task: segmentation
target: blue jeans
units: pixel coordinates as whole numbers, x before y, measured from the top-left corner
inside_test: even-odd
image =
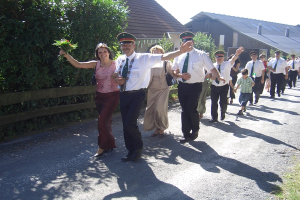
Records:
[[[240,93],[239,100],[240,105],[244,107],[246,106],[251,96],[251,93]]]

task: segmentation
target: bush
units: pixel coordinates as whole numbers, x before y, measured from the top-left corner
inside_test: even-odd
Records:
[[[80,61],[85,61],[94,59],[94,50],[98,42],[106,42],[116,54],[118,50],[117,40],[115,38],[118,33],[123,31],[126,26],[127,14],[127,9],[123,1],[105,0],[69,0],[65,1],[25,0],[20,1],[14,0],[1,0],[0,7],[0,93],[6,93],[26,91],[60,87],[90,85],[90,80],[94,70],[86,70],[74,68],[66,60],[60,61],[57,58],[59,50],[56,46],[53,46],[54,40],[59,40],[63,38],[70,40],[74,43],[78,43],[78,48],[72,52],[73,57]],[[18,123],[6,125],[0,127],[1,137],[12,136],[20,132],[39,129],[43,126],[86,118],[92,115],[90,111],[82,110],[28,120]],[[0,116],[46,107],[83,102],[88,102],[93,99],[93,95],[78,95],[76,96],[25,102],[13,105],[0,106]]]

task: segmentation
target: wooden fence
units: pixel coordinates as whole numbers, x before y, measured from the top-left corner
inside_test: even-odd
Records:
[[[0,106],[6,105],[10,105],[23,102],[52,98],[56,98],[74,95],[95,94],[95,86],[76,86],[78,87],[73,87],[55,88],[39,90],[23,92],[10,93],[0,94]],[[95,108],[95,104],[94,100],[89,102],[73,104],[58,106],[47,107],[35,110],[26,111],[14,114],[4,116],[0,116],[0,126],[2,125],[9,124],[29,119],[44,116],[73,111],[82,109]],[[177,93],[177,89],[170,90],[170,94],[174,94]]]

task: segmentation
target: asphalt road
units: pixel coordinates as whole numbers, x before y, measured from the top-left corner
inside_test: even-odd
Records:
[[[148,199],[176,199],[180,200],[191,199],[273,199],[272,192],[282,184],[284,173],[292,169],[294,163],[300,159],[300,127],[299,123],[300,105],[300,86],[295,89],[287,89],[281,98],[270,99],[265,91],[257,106],[249,106],[245,116],[236,116],[239,109],[238,100],[235,98],[234,104],[228,106],[228,112],[224,121],[212,124],[208,122],[210,118],[210,99],[207,100],[207,111],[201,120],[199,136],[195,141],[183,145],[178,142],[182,135],[181,130],[180,115],[181,109],[178,103],[170,104],[169,111],[169,120],[170,126],[164,138],[150,137],[151,132],[142,132],[144,146],[142,158],[137,162],[122,163],[120,159],[128,153],[124,146],[121,117],[115,114],[113,121],[113,133],[116,139],[117,148],[107,156],[97,160],[93,156],[97,149],[97,129],[95,119],[66,127],[43,132],[7,143],[0,144],[0,200],[19,199],[25,200],[46,199]],[[142,111],[139,122],[142,131],[143,115]]]

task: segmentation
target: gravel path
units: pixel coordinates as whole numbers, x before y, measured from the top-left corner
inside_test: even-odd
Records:
[[[228,106],[228,112],[225,120],[212,124],[208,122],[210,118],[210,99],[207,100],[207,111],[201,121],[199,136],[195,141],[183,145],[178,142],[182,135],[181,130],[180,115],[181,109],[178,103],[170,104],[169,111],[170,126],[164,138],[150,137],[151,132],[142,132],[144,144],[142,159],[135,163],[122,163],[120,158],[127,153],[123,141],[121,117],[115,114],[113,121],[113,130],[118,148],[107,156],[98,160],[92,157],[97,149],[97,134],[96,121],[92,120],[62,128],[46,131],[36,135],[26,137],[7,143],[0,144],[0,199],[31,199],[133,199],[176,199],[180,200],[189,199],[273,199],[272,192],[282,184],[284,172],[289,171],[300,158],[300,127],[299,123],[300,105],[300,86],[295,89],[287,89],[282,97],[270,100],[266,91],[262,96],[257,106],[249,106],[245,115],[238,118],[236,114],[240,108],[236,98],[234,104]],[[142,131],[143,111],[139,120]]]

